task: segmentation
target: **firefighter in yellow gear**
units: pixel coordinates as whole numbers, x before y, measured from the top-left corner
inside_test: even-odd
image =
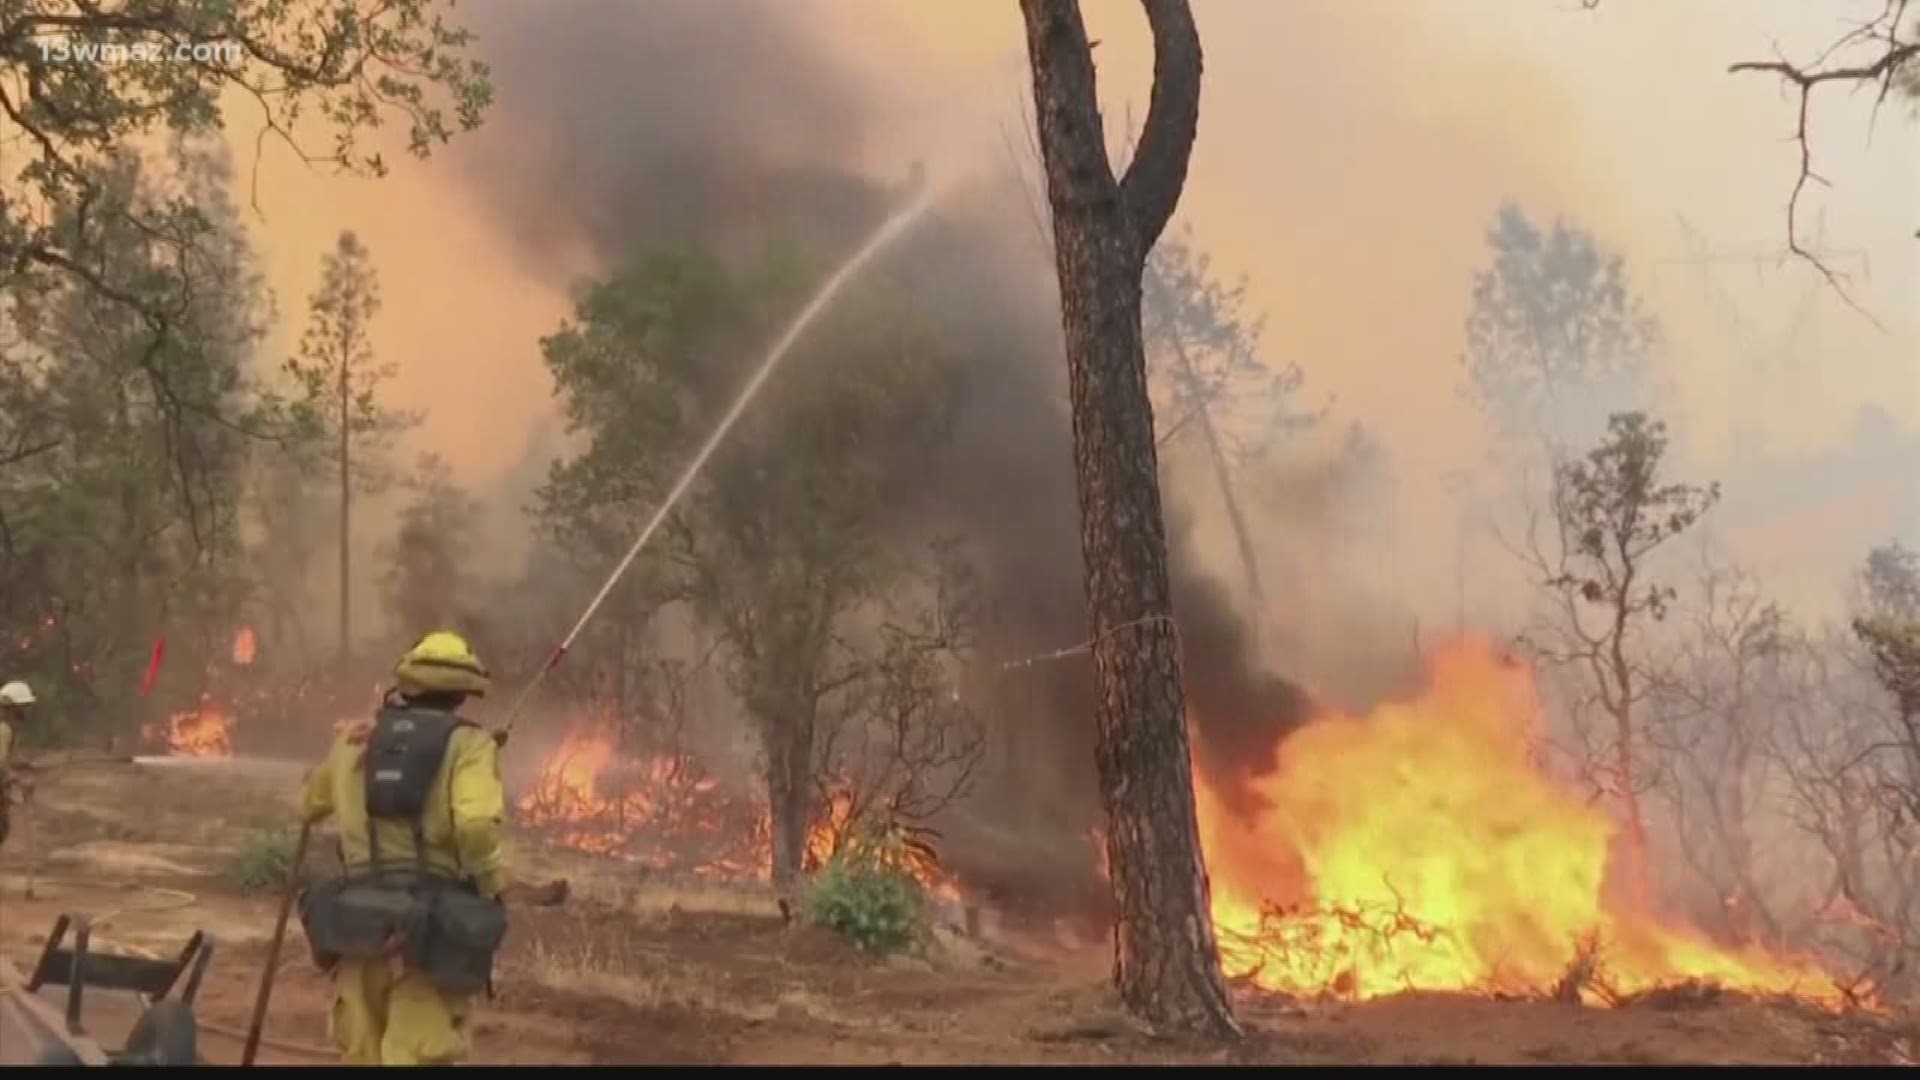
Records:
[[[332,1030],[347,1064],[425,1065],[458,1063],[469,1054],[468,1022],[475,996],[485,991],[493,953],[455,960],[464,978],[437,977],[447,965],[407,936],[420,933],[420,910],[442,910],[421,896],[443,897],[452,892],[491,929],[475,932],[497,947],[505,916],[499,902],[507,881],[502,837],[505,802],[496,742],[489,732],[457,716],[467,697],[485,695],[490,676],[468,643],[457,632],[430,632],[401,658],[394,671],[396,682],[375,719],[356,723],[339,734],[326,757],[307,779],[301,813],[310,826],[332,817],[337,826],[345,877],[331,891],[316,883],[303,899],[302,915],[317,960],[331,967],[335,987]],[[414,913],[369,930],[366,897],[395,896],[402,889]],[[425,935],[440,944],[466,942],[455,917],[453,928],[431,927]]]
[[[4,843],[10,831],[12,805],[16,798],[16,785],[11,765],[12,751],[16,735],[15,723],[25,716],[29,707],[36,703],[36,699],[27,683],[13,680],[0,687],[0,843]]]

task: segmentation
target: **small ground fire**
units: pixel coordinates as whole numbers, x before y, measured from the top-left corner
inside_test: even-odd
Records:
[[[256,633],[252,627],[243,625],[235,633],[232,648],[232,660],[235,665],[246,666],[253,664],[256,658],[258,646]]]
[[[172,756],[225,757],[233,755],[232,730],[234,719],[230,711],[216,702],[210,695],[203,695],[196,709],[175,712],[164,720],[145,725],[143,735],[148,741],[163,746]]]
[[[533,785],[517,802],[521,823],[541,830],[555,842],[588,853],[623,858],[661,869],[682,869],[701,877],[765,881],[771,874],[770,832],[763,800],[727,787],[689,754],[657,752],[626,759],[618,752],[618,741],[600,724],[577,723],[543,764]],[[825,864],[856,829],[852,803],[843,786],[835,790],[808,835],[804,862],[811,868]],[[958,902],[961,890],[928,853],[912,847],[904,867],[936,897]]]

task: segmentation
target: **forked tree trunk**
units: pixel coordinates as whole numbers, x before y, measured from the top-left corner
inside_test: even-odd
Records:
[[[1127,176],[1116,183],[1105,149],[1090,48],[1077,0],[1021,0],[1034,79],[1035,112],[1050,201],[1069,372],[1083,552],[1097,682],[1098,771],[1108,822],[1106,846],[1117,910],[1114,977],[1122,1002],[1154,1029],[1227,1037],[1238,1033],[1223,980],[1210,915],[1210,892],[1199,845],[1177,639],[1173,629],[1151,407],[1148,398],[1141,324],[1141,284],[1145,255],[1164,230],[1183,185],[1197,121],[1201,58],[1198,38],[1186,0],[1143,0],[1156,45],[1155,75],[1146,126]]]

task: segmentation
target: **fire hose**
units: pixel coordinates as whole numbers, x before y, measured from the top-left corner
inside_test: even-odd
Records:
[[[61,768],[89,765],[132,765],[137,763],[133,755],[96,755],[81,757],[60,758],[16,763],[12,767],[15,771],[24,774],[50,771]]]

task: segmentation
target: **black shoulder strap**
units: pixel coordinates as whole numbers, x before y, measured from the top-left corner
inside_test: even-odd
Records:
[[[404,817],[408,821],[414,844],[414,867],[424,878],[429,870],[424,830],[424,817],[435,774],[441,771],[453,734],[459,727],[475,725],[459,716],[438,710],[410,708],[390,698],[378,715],[366,752],[366,808],[368,820],[370,859],[377,874],[385,868],[378,846],[378,823]]]

